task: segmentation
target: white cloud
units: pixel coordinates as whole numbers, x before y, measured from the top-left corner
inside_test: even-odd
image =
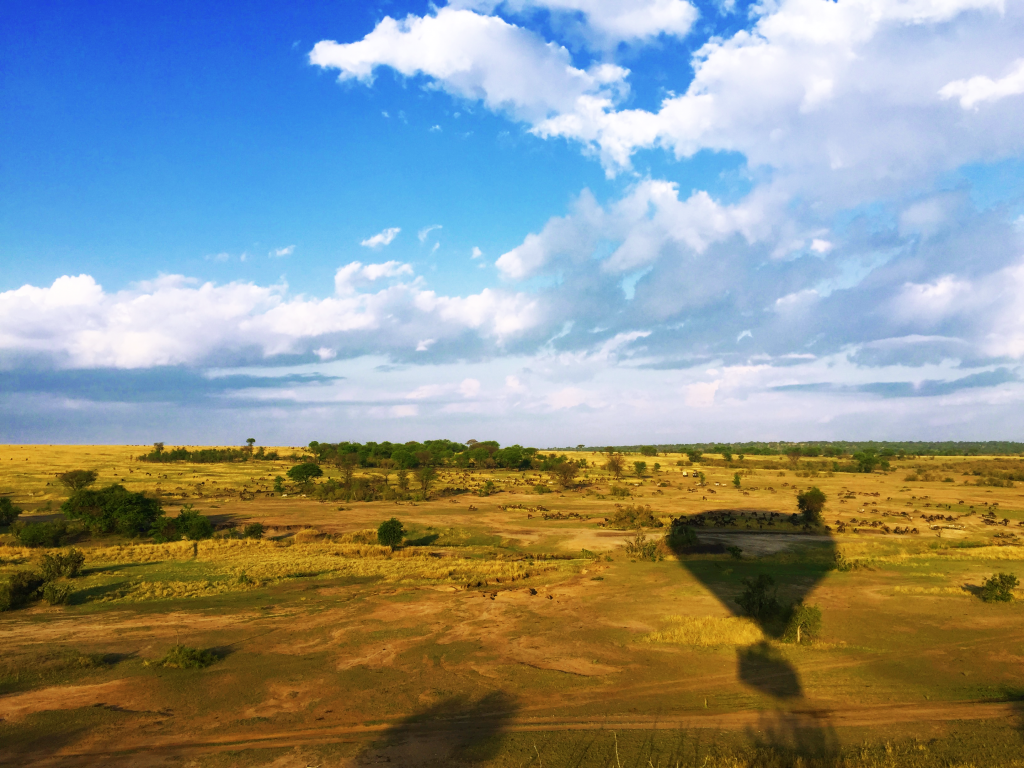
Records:
[[[372,84],[374,70],[385,65],[408,77],[426,75],[451,95],[481,101],[493,111],[508,111],[519,119],[535,123],[556,114],[574,111],[581,100],[596,99],[609,106],[625,87],[626,69],[610,64],[596,64],[587,71],[573,67],[568,49],[539,39],[534,33],[496,17],[444,6],[431,16],[418,17],[411,14],[401,21],[386,17],[359,42],[344,44],[326,40],[316,44],[308,57],[313,65],[340,70],[339,80],[357,79]]]
[[[478,247],[474,246],[471,253],[471,259],[477,259],[482,258],[483,254],[482,250]]]
[[[442,225],[430,225],[419,230],[417,235],[418,239],[421,244],[425,242],[427,238],[432,231],[442,229]]]
[[[321,359],[351,355],[367,348],[401,355],[412,349],[425,351],[438,340],[471,337],[498,347],[542,322],[543,312],[535,297],[490,289],[467,296],[440,296],[413,283],[397,282],[370,294],[360,287],[381,279],[411,277],[411,267],[397,262],[366,265],[355,262],[340,268],[335,277],[336,295],[322,299],[288,295],[286,286],[260,286],[249,282],[203,283],[181,276],[166,276],[109,294],[89,275],[59,277],[50,287],[27,286],[0,294],[0,355],[9,360],[26,355],[45,356],[59,366],[134,368],[177,364],[198,365],[223,355],[254,354],[261,359],[283,354],[314,354]]]
[[[711,408],[714,404],[715,396],[720,386],[720,381],[704,382],[691,384],[686,387],[684,401],[688,407],[701,408]]]
[[[508,375],[505,379],[505,385],[510,390],[517,393],[522,393],[526,392],[526,388],[517,376],[513,375]]]
[[[957,80],[949,83],[939,90],[939,94],[943,99],[958,98],[961,107],[966,110],[977,108],[980,103],[997,101],[1006,97],[1024,94],[1024,58],[1017,60],[1008,74],[999,80],[994,80],[986,76],[976,76],[969,79]]]
[[[335,292],[339,295],[343,295],[355,293],[359,285],[385,278],[395,278],[414,274],[411,265],[395,261],[364,265],[356,260],[338,269],[335,275]]]
[[[579,33],[595,47],[610,48],[621,42],[644,42],[662,34],[679,37],[686,36],[698,16],[697,8],[683,0],[506,0],[499,4],[505,11],[520,15],[526,15],[541,8],[552,12],[562,25],[573,25],[582,17]],[[455,0],[453,7],[470,8],[489,13],[500,3],[491,0]]]
[[[374,249],[389,245],[402,230],[397,227],[388,228],[377,234],[360,242],[361,246],[369,247]]]
[[[824,255],[831,251],[834,247],[832,242],[818,238],[814,238],[811,243],[810,248],[813,252]]]
[[[289,256],[294,253],[296,246],[294,245],[290,245],[288,246],[274,249],[270,251],[269,256],[279,258]]]
[[[479,395],[481,388],[481,383],[479,380],[472,378],[465,378],[459,386],[459,392],[466,398],[474,398]]]

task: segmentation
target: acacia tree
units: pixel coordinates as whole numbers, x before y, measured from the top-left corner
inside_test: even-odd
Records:
[[[633,464],[634,472],[638,479],[642,479],[647,468],[646,462],[642,461],[634,461]]]
[[[72,470],[57,475],[58,480],[69,490],[73,492],[83,489],[91,485],[96,481],[98,474],[95,470]]]
[[[553,473],[560,485],[564,488],[568,488],[573,482],[577,476],[579,471],[579,467],[576,462],[568,461],[559,463],[553,470]]]
[[[826,501],[826,495],[816,486],[798,494],[797,499],[797,505],[805,523],[809,525],[820,525],[823,521],[822,511]]]
[[[617,453],[612,453],[609,456],[605,466],[605,469],[611,473],[616,480],[620,479],[624,470],[625,461],[622,455]]]
[[[381,459],[378,463],[385,485],[389,485],[388,479],[395,466],[395,462],[389,458]]]

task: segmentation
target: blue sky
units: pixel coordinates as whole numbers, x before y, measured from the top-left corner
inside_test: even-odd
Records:
[[[1013,438],[1024,424],[1024,3],[1012,0],[787,0],[759,5],[668,0],[459,0],[449,5],[382,3],[31,3],[5,9],[0,31],[0,196],[0,442],[237,442],[253,432],[264,444],[350,439],[488,438],[539,445],[749,439]]]

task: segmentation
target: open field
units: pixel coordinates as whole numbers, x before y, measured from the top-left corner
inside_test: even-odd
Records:
[[[67,495],[54,473],[81,468],[99,471],[97,487],[114,482],[158,497],[170,515],[188,503],[223,527],[261,521],[267,529],[263,539],[227,538],[160,544],[111,536],[81,537],[74,543],[87,557],[67,606],[44,603],[0,614],[0,741],[3,765],[317,766],[398,765],[579,766],[1024,766],[1024,591],[1011,603],[985,603],[977,596],[982,580],[1000,571],[1024,577],[1024,484],[978,485],[1001,472],[1024,471],[1024,460],[1005,457],[900,460],[889,473],[830,473],[831,461],[757,457],[729,463],[714,455],[693,466],[681,455],[648,456],[646,476],[611,480],[598,453],[568,454],[588,462],[580,489],[560,491],[547,472],[443,469],[427,501],[319,502],[295,486],[270,490],[294,460],[217,464],[145,464],[131,459],[149,448],[98,446],[0,446],[0,492],[26,510],[20,521],[53,519]],[[747,617],[736,603],[745,577],[771,574],[785,603],[800,599],[822,609],[823,630],[814,642],[795,644]],[[623,547],[636,533],[606,527],[618,504],[649,505],[655,520],[700,516],[699,542],[740,549],[659,550],[660,560],[631,558]],[[792,523],[797,492],[814,485],[826,492],[825,531]],[[0,534],[0,573],[37,568],[45,550],[21,547],[12,534]],[[204,669],[173,669],[158,663],[176,643],[210,651],[218,660]],[[394,552],[375,543],[373,528],[395,515],[407,528],[407,545]],[[668,526],[647,528],[649,542],[659,541]],[[326,478],[340,478],[339,469],[325,465]],[[477,495],[489,479],[497,492]]]

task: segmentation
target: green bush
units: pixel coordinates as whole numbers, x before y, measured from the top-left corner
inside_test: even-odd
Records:
[[[53,521],[40,523],[19,523],[14,529],[20,543],[27,547],[57,547],[67,532],[67,524],[63,521]]]
[[[743,578],[744,590],[736,601],[748,615],[759,621],[764,621],[778,614],[781,608],[777,595],[777,589],[773,577],[767,574],[760,574],[753,578]]]
[[[73,578],[79,576],[85,560],[84,553],[72,547],[65,553],[58,552],[44,555],[41,564],[42,576],[49,582],[61,577]]]
[[[209,519],[193,509],[192,505],[184,505],[176,518],[159,517],[154,523],[149,532],[155,541],[159,543],[184,539],[195,541],[211,538],[215,530]]]
[[[546,485],[542,484],[538,484],[533,487],[534,492],[538,494],[543,494],[552,493],[552,489]]]
[[[612,485],[609,492],[613,498],[628,498],[630,495],[630,491],[627,487]]]
[[[82,521],[92,532],[111,533],[115,532],[130,536],[138,536],[150,532],[162,514],[160,503],[140,493],[130,492],[118,483],[99,490],[81,489],[73,492],[60,508],[68,519]]]
[[[23,510],[13,504],[10,498],[6,497],[0,497],[0,526],[10,526]]]
[[[621,530],[629,530],[639,526],[650,527],[662,527],[663,523],[654,514],[649,505],[616,505],[616,513],[607,520],[606,527]]]
[[[643,529],[638,525],[636,528],[634,539],[626,542],[625,549],[628,556],[641,560],[647,560],[657,562],[663,559],[662,552],[658,545],[658,541],[648,541]]]
[[[378,543],[383,546],[388,546],[394,549],[401,545],[403,539],[405,534],[405,530],[402,524],[398,519],[394,517],[380,524],[377,531]]]
[[[176,527],[180,534],[185,538],[192,541],[196,541],[212,537],[214,530],[212,522],[206,517],[193,509],[191,505],[185,505],[180,512],[176,520]]]
[[[258,522],[254,522],[246,525],[243,531],[243,537],[248,538],[260,539],[264,536],[265,529],[264,525]]]
[[[73,590],[70,584],[62,581],[49,581],[43,586],[42,593],[42,598],[51,605],[65,605],[69,600]]]
[[[983,583],[980,597],[987,602],[1010,602],[1013,598],[1012,592],[1018,585],[1018,580],[1015,575],[1004,573],[999,573],[985,580]]]
[[[38,598],[40,589],[44,582],[43,578],[37,573],[25,571],[18,571],[0,580],[0,611],[10,610],[24,606]]]
[[[158,664],[164,667],[182,669],[201,669],[211,665],[218,660],[216,655],[207,650],[202,650],[176,643]]]
[[[806,642],[817,638],[820,633],[822,625],[822,614],[819,607],[805,605],[800,601],[791,607],[785,629],[783,633],[783,639],[795,643]]]

